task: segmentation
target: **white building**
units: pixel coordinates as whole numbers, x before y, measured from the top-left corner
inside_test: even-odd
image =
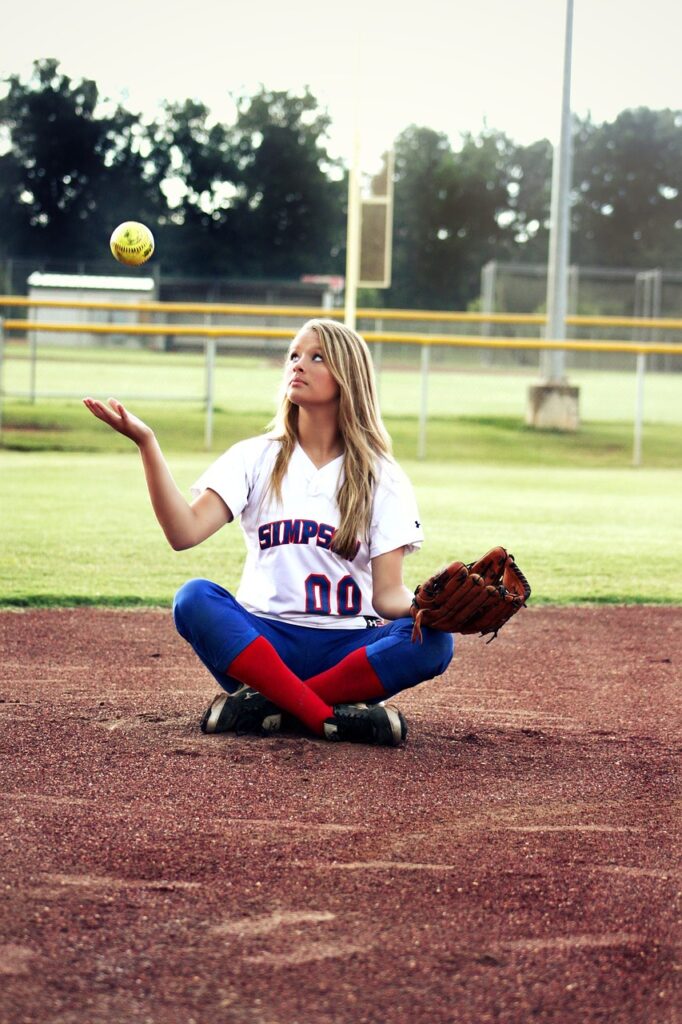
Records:
[[[37,322],[73,324],[79,323],[130,324],[152,319],[152,315],[135,309],[128,310],[105,308],[109,303],[132,305],[156,300],[156,283],[152,277],[93,276],[45,273],[35,272],[28,277],[28,297],[33,300],[59,304],[29,307],[29,318]],[[77,332],[53,332],[37,330],[36,337],[37,344],[76,345],[92,345],[93,335]],[[138,345],[140,340],[131,335],[98,334],[93,337],[105,344],[112,343]],[[73,302],[85,302],[94,305],[89,308],[74,308]]]

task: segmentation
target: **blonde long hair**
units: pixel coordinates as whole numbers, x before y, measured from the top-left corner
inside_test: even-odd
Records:
[[[383,424],[379,408],[372,361],[367,344],[358,333],[330,319],[311,319],[303,325],[299,334],[311,329],[316,333],[326,363],[339,388],[338,427],[343,440],[345,478],[337,496],[340,513],[340,522],[332,543],[333,550],[342,557],[352,559],[357,551],[357,540],[367,534],[371,517],[374,488],[377,480],[377,461],[380,456],[392,458],[391,440]],[[273,467],[270,487],[277,499],[281,501],[282,483],[297,441],[298,406],[289,400],[283,382],[278,410],[270,426],[273,436],[282,442]]]

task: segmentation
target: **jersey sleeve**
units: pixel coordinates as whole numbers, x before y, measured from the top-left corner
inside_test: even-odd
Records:
[[[216,459],[190,488],[193,499],[199,496],[208,489],[215,491],[227,505],[234,518],[238,517],[247,505],[253,486],[253,478],[259,457],[262,453],[262,445],[254,444],[254,439],[238,442]]]
[[[403,546],[407,555],[421,548],[424,539],[416,499],[412,485],[407,476],[396,464],[388,466],[384,465],[377,487],[370,526],[369,545],[369,555],[371,559]]]

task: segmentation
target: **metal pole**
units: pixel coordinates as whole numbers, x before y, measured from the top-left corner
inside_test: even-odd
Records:
[[[29,332],[29,351],[30,355],[29,374],[29,396],[31,403],[36,403],[37,375],[37,333],[34,329]],[[29,320],[37,320],[36,316],[37,310],[31,309],[29,315]]]
[[[567,276],[570,236],[569,209],[569,194],[571,179],[572,153],[571,110],[570,90],[571,78],[573,0],[567,0],[560,137],[553,156],[549,251],[548,256],[546,339],[562,340],[566,337],[567,289]],[[565,352],[561,350],[550,350],[543,353],[541,366],[545,380],[552,385],[565,383]]]
[[[567,310],[570,315],[576,315],[578,312],[579,288],[580,278],[580,267],[574,264],[568,268],[567,277]]]
[[[642,297],[643,279],[642,272],[635,273],[634,288],[634,316],[637,317],[643,315],[641,311],[642,305]]]
[[[5,341],[4,318],[0,317],[0,442],[2,438],[2,428],[3,426],[2,419],[4,399],[4,378],[3,374],[4,366],[4,351]]]
[[[206,383],[205,412],[205,445],[206,449],[210,450],[213,439],[213,423],[215,380],[215,369],[216,341],[215,337],[207,337],[205,345]]]
[[[644,317],[653,317],[653,282],[652,271],[645,271],[644,298]],[[652,338],[651,329],[649,328],[646,334],[646,340],[651,342]]]
[[[497,265],[497,261],[491,260],[483,266],[481,273],[481,312],[489,314],[495,312],[495,292]],[[493,362],[491,349],[481,349],[481,364],[489,365]],[[481,335],[488,337],[492,334],[490,321],[486,321],[481,324]]]
[[[426,455],[427,402],[428,400],[428,379],[430,356],[430,345],[426,344],[422,345],[421,360],[421,400],[419,422],[418,449],[417,455],[419,459],[425,459]]]
[[[636,359],[636,387],[635,410],[634,436],[633,451],[633,466],[641,466],[642,450],[643,415],[644,397],[644,382],[646,366],[646,353],[638,353]]]
[[[359,276],[360,242],[361,229],[360,224],[360,193],[357,146],[354,151],[353,162],[349,171],[346,272],[344,296],[344,321],[347,326],[354,330],[356,326],[357,293]]]
[[[567,268],[567,314],[572,316],[577,314],[578,310],[579,266],[572,265]],[[565,361],[569,362],[569,357],[567,352]],[[567,328],[566,334],[570,333]],[[572,355],[575,360],[575,354]]]
[[[377,393],[377,396],[380,397],[381,383],[381,373],[383,353],[383,342],[375,342],[372,347],[373,362]],[[383,330],[383,319],[377,319],[375,322],[375,330],[380,334]]]
[[[662,296],[662,272],[660,268],[651,270],[651,316],[655,318],[661,318]],[[661,354],[656,357],[654,361],[653,368],[663,370],[671,367],[671,357]],[[653,328],[650,333],[650,341],[655,342],[661,340],[661,333],[659,329]]]
[[[346,326],[354,330],[356,325],[357,291],[359,278],[361,226],[360,177],[361,132],[360,127],[360,41],[358,36],[355,55],[355,72],[353,79],[354,120],[352,154],[348,180],[348,199],[346,252],[346,270],[344,296],[344,321]]]

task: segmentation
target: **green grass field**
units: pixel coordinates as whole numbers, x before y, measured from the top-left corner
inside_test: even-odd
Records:
[[[406,582],[411,586],[449,558],[471,559],[498,542],[510,547],[533,583],[533,603],[682,603],[682,580],[671,565],[670,548],[678,534],[682,493],[682,380],[678,374],[648,376],[643,468],[631,468],[634,379],[626,374],[587,373],[570,378],[581,386],[582,427],[576,435],[531,430],[522,425],[526,388],[536,378],[519,372],[494,374],[470,368],[455,372],[434,372],[431,377],[427,461],[416,461],[420,380],[414,374],[387,369],[381,375],[382,404],[398,457],[415,485],[427,538],[422,551],[406,560]],[[3,540],[0,556],[0,604],[7,606],[94,604],[117,605],[168,605],[176,588],[191,575],[209,576],[234,589],[243,563],[243,543],[238,526],[228,527],[193,552],[171,552],[150,509],[138,456],[129,442],[105,428],[74,399],[28,401],[9,398],[4,402],[0,476]],[[280,371],[267,359],[234,358],[220,362],[213,453],[203,451],[203,409],[197,403],[130,402],[154,426],[180,486],[184,491],[218,452],[238,439],[261,432],[271,415]],[[40,367],[39,387],[123,398],[145,391],[202,391],[201,357],[102,351],[87,369],[71,352]],[[20,389],[24,363],[10,358],[5,368],[5,389]]]
[[[534,586],[534,603],[616,602],[682,602],[682,580],[670,562],[671,539],[679,535],[679,511],[682,504],[682,474],[666,470],[602,470],[567,467],[514,467],[504,465],[402,461],[416,488],[427,537],[423,550],[406,560],[406,580],[411,587],[449,557],[472,558],[499,542],[513,550]],[[178,553],[170,551],[150,509],[137,454],[37,453],[0,452],[4,544],[0,556],[2,604],[167,604],[180,583],[193,575],[208,576],[235,588],[243,561],[243,543],[238,526],[229,526],[195,550]],[[179,454],[170,460],[177,482],[185,492],[207,463],[204,456]]]
[[[519,370],[492,372],[470,362],[455,370],[436,369],[429,376],[427,451],[428,459],[476,462],[503,461],[519,464],[627,467],[632,462],[635,374],[620,372],[576,371],[570,379],[580,386],[581,430],[573,435],[525,429],[523,422],[528,387],[538,379],[534,372]],[[77,396],[89,394],[104,398],[115,395],[153,423],[164,446],[172,451],[204,451],[204,413],[200,398],[204,388],[204,366],[201,354],[103,348],[81,350],[49,347],[40,351],[36,377],[37,390]],[[30,379],[26,345],[8,344],[4,372],[3,446],[15,450],[126,451],[128,442],[93,426],[77,398],[45,399],[34,404],[11,394],[29,389]],[[221,356],[217,363],[213,451],[221,451],[240,437],[260,432],[272,416],[281,372],[281,357]],[[682,374],[649,373],[645,388],[644,463],[651,468],[677,467],[682,462]],[[419,371],[386,367],[379,376],[382,407],[400,459],[416,457],[421,387]],[[197,396],[193,402],[154,401],[145,395]]]

